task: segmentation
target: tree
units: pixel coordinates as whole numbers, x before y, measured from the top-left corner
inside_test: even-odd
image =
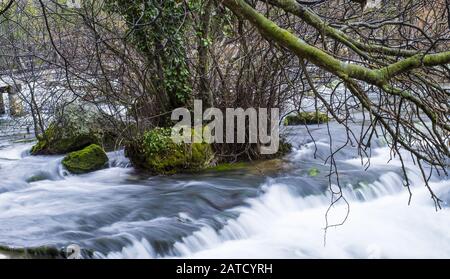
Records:
[[[142,3],[133,1],[112,0],[106,2],[107,9],[115,13],[122,15],[125,21],[131,41],[145,56],[154,84],[154,91],[149,93],[159,96],[162,109],[162,113],[170,111],[185,104],[192,90],[189,70],[187,66],[185,42],[186,22],[187,22],[186,7],[182,2],[173,0],[165,1],[158,0],[146,1]]]
[[[422,167],[423,163],[431,164],[434,170],[447,173],[449,150],[449,114],[448,93],[440,86],[438,82],[449,82],[450,73],[450,52],[448,48],[449,33],[445,19],[444,1],[401,1],[397,3],[382,1],[381,6],[375,10],[362,12],[351,9],[352,2],[362,1],[306,1],[284,0],[253,1],[235,0],[222,0],[223,4],[237,15],[251,23],[265,38],[296,55],[305,71],[305,76],[313,89],[313,82],[308,78],[306,64],[311,64],[338,78],[352,94],[356,101],[370,116],[371,124],[360,136],[355,138],[363,150],[369,148],[370,141],[378,126],[391,140],[390,145],[394,153],[402,159],[400,150],[404,149],[413,154],[422,170],[426,182],[428,177]],[[336,106],[314,90],[317,98],[324,102],[330,114],[340,123],[344,124],[349,116],[340,114]],[[275,17],[274,9],[287,13],[287,18],[301,24],[279,27],[287,22]],[[416,16],[419,12],[424,12],[427,17],[421,28],[415,24]],[[378,98],[372,99],[368,97],[370,89],[378,94]],[[440,201],[426,183],[438,207]],[[340,14],[339,4],[345,5],[344,11]],[[311,30],[317,34],[311,37]]]

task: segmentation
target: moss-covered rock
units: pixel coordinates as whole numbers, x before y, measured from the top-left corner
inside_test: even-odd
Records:
[[[247,174],[254,175],[271,175],[289,169],[291,166],[281,159],[265,159],[267,160],[248,161],[244,162],[228,163],[221,163],[216,166],[208,168],[208,171],[215,172],[243,172]]]
[[[250,163],[251,162],[238,162],[234,163],[221,163],[215,166],[210,167],[209,166],[208,171],[221,172],[231,171],[242,170],[242,169],[246,170],[248,167]]]
[[[77,174],[81,174],[90,172],[98,170],[104,168],[108,162],[108,158],[104,150],[98,145],[93,144],[83,149],[70,153],[63,159],[62,163],[67,170],[72,173]]]
[[[206,143],[194,143],[190,144],[180,143],[174,143],[171,138],[171,128],[157,128],[145,133],[141,139],[127,145],[125,151],[126,155],[136,168],[145,170],[157,174],[172,174],[182,172],[188,172],[201,170],[209,167],[214,157],[214,153],[211,145]]]
[[[31,150],[31,155],[49,155],[64,154],[82,149],[92,144],[96,144],[101,145],[105,148],[111,149],[114,145],[115,137],[111,131],[107,130],[102,117],[94,108],[83,106],[82,107],[73,105],[57,111],[53,122],[48,127],[43,134],[38,137],[38,142]]]
[[[92,144],[99,144],[100,142],[99,137],[95,133],[91,131],[83,132],[79,130],[78,131],[72,127],[63,127],[54,123],[52,123],[42,135],[38,139],[38,143],[32,147],[31,154],[34,155],[47,155],[64,154],[70,152],[79,150],[83,148]]]
[[[289,115],[285,118],[284,123],[286,126],[299,125],[304,125],[321,124],[326,123],[330,120],[328,116],[326,114],[319,112],[301,112],[295,115]]]
[[[5,246],[0,246],[0,255],[4,255],[8,258],[17,259],[64,259],[64,253],[63,253],[55,247],[47,247],[47,246],[28,248],[13,248]]]

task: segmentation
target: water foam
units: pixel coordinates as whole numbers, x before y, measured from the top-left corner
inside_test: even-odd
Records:
[[[295,190],[302,185],[293,185],[278,183],[270,180],[262,187],[263,195],[247,200],[248,205],[232,209],[239,216],[227,220],[221,229],[217,230],[207,224],[199,230],[175,243],[170,257],[195,258],[422,258],[450,258],[450,211],[448,207],[436,212],[429,194],[417,169],[410,165],[408,173],[412,183],[413,197],[413,205],[408,205],[409,195],[404,186],[402,177],[396,172],[385,172],[375,182],[355,187],[349,184],[344,190],[344,196],[350,201],[350,215],[344,225],[328,229],[326,237],[326,246],[324,240],[325,214],[330,204],[330,198],[327,194],[319,195],[299,196]],[[145,239],[140,241],[134,240],[132,245],[123,248],[122,252],[113,252],[101,257],[114,258],[153,258],[157,256],[149,243]],[[347,206],[342,202],[333,207],[328,220],[330,224],[340,223],[347,213]],[[449,195],[450,181],[445,179],[429,184],[439,196]],[[389,158],[389,150],[383,148],[376,151],[372,165],[385,165]],[[300,148],[297,159],[310,153]],[[354,159],[348,159],[347,163],[357,165]],[[393,166],[398,166],[396,161]]]

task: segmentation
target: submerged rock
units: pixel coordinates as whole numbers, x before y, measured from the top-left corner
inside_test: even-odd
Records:
[[[62,163],[67,170],[72,173],[77,174],[81,174],[90,172],[105,168],[108,162],[108,158],[104,150],[98,145],[93,144],[83,149],[70,153],[63,159]]]
[[[261,175],[270,175],[275,174],[281,171],[285,171],[289,169],[291,167],[284,160],[280,159],[272,159],[268,160],[262,160],[254,162],[251,162],[248,166],[248,170],[250,174]]]
[[[329,118],[325,113],[317,112],[301,112],[295,115],[289,115],[285,118],[284,123],[286,126],[299,125],[304,125],[321,124],[329,122]]]
[[[280,172],[289,170],[292,166],[282,159],[276,158],[278,159],[271,159],[251,161],[231,163],[221,163],[216,166],[208,168],[208,171],[217,172],[241,172],[252,175],[271,175],[276,174]]]
[[[26,181],[28,183],[36,182],[44,180],[50,179],[50,175],[48,173],[42,172],[40,172],[36,174],[31,176],[32,177],[27,178]]]
[[[231,171],[242,170],[244,169],[245,171],[249,166],[250,162],[237,162],[235,163],[222,163],[208,168],[208,171],[221,172]]]
[[[125,153],[132,163],[136,168],[148,171],[152,173],[161,174],[173,174],[183,172],[189,172],[201,170],[209,167],[214,157],[214,153],[211,144],[203,143],[193,143],[189,144],[183,143],[174,143],[171,138],[171,128],[156,128],[145,133],[142,138],[126,146]]]

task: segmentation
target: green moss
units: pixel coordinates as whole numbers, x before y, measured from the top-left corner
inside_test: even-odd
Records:
[[[280,157],[285,155],[291,152],[292,150],[292,144],[289,142],[288,142],[286,138],[282,137],[280,138],[279,149],[275,157]]]
[[[304,125],[321,124],[325,123],[329,121],[329,117],[325,114],[320,112],[301,112],[295,115],[290,115],[285,118],[284,123],[286,126],[297,125]]]
[[[312,177],[317,177],[315,176],[319,175],[320,171],[316,168],[312,168],[308,171],[308,175]]]
[[[108,162],[108,158],[104,150],[100,146],[93,144],[79,151],[73,152],[69,154],[63,159],[62,163],[66,169],[72,173],[77,174],[81,174],[90,172],[104,168]]]
[[[206,143],[178,144],[173,142],[171,138],[171,128],[156,128],[145,133],[142,138],[133,143],[129,143],[126,148],[126,156],[129,157],[134,166],[140,169],[146,170],[158,174],[172,174],[180,172],[189,172],[204,169],[208,167],[214,157],[214,153],[211,145]]]
[[[156,128],[149,131],[144,134],[143,139],[143,145],[147,154],[150,155],[168,153],[173,147],[174,149],[174,144],[171,139],[171,128]]]
[[[249,163],[250,162],[238,162],[236,163],[223,163],[213,167],[208,168],[208,170],[220,172],[238,170],[243,169],[248,167]]]
[[[126,144],[125,153],[130,160],[135,168],[147,171],[156,174],[173,174],[183,172],[193,172],[202,170],[223,171],[242,168],[248,164],[244,162],[232,163],[222,161],[218,166],[210,167],[215,157],[212,145],[207,143],[178,144],[173,142],[171,138],[171,128],[157,128],[148,131],[140,138]],[[279,157],[291,151],[292,146],[282,138],[280,142],[280,148],[278,153],[273,155],[262,157],[265,159],[271,159]],[[192,130],[193,136],[196,131]],[[238,160],[244,159],[240,157]]]
[[[99,138],[94,132],[90,131],[85,131],[77,130],[73,127],[69,126],[63,127],[54,123],[52,123],[47,129],[42,136],[38,137],[38,143],[32,147],[31,154],[34,155],[46,155],[63,154],[74,151],[79,150],[89,145],[99,143]]]
[[[56,247],[52,247],[44,246],[32,248],[12,248],[0,245],[0,253],[4,254],[9,257],[14,258],[20,258],[24,259],[29,258],[54,259],[61,259],[65,257]]]
[[[108,150],[114,149],[117,137],[117,130],[122,130],[118,126],[110,127],[114,120],[110,119],[98,112],[96,108],[85,104],[81,105],[73,104],[56,109],[53,121],[47,128],[42,135],[38,136],[38,142],[31,150],[31,155],[45,155],[64,154],[81,149],[92,144],[97,144]]]
[[[43,139],[39,139],[37,143],[32,147],[31,152],[32,155],[38,155],[43,153],[47,145],[47,141]]]

